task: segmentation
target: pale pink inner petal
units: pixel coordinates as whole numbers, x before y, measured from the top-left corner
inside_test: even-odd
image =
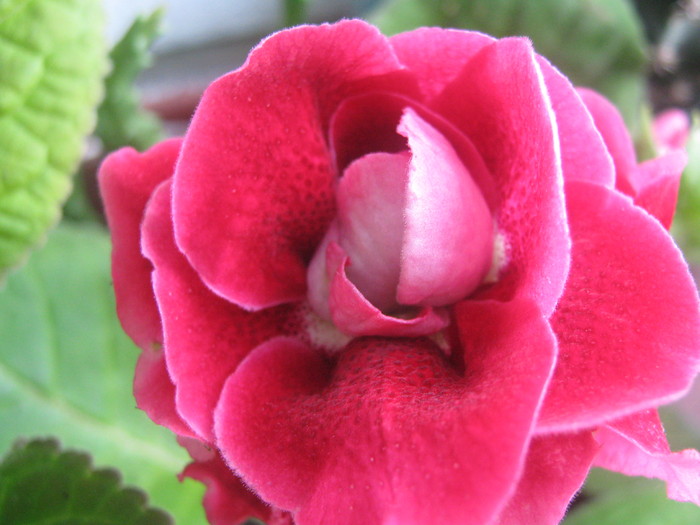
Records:
[[[437,306],[452,303],[465,297],[481,283],[491,264],[493,253],[493,223],[491,214],[482,194],[449,142],[436,130],[410,109],[406,109],[397,131],[407,138],[412,155],[409,170],[406,197],[405,226],[401,258],[401,269],[397,297],[399,303],[409,305]]]
[[[408,177],[410,155],[406,152],[393,154],[387,153],[374,153],[366,155],[354,162],[346,169],[337,189],[339,243],[350,256],[350,264],[347,269],[347,276],[368,301],[382,311],[390,311],[397,306],[396,291],[399,280],[401,249],[404,227],[405,192]]]

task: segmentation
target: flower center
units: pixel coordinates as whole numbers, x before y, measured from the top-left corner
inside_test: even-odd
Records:
[[[405,318],[407,311],[449,305],[468,296],[483,282],[493,259],[493,222],[490,211],[480,190],[448,141],[412,109],[406,109],[397,128],[398,133],[407,139],[408,151],[396,153],[370,153],[356,160],[346,168],[336,190],[338,214],[312,260],[309,270],[309,299],[315,310],[324,317],[336,318],[334,309],[355,307],[337,300],[328,303],[337,280],[347,279],[366,300],[382,314]]]

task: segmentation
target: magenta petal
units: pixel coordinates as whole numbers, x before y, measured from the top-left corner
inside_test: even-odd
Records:
[[[666,229],[670,229],[676,207],[681,175],[687,163],[687,156],[685,152],[678,150],[668,152],[662,156],[645,162],[639,165],[635,174],[634,183],[637,189],[635,204],[645,209],[659,220]]]
[[[437,28],[422,28],[392,36],[390,41],[401,63],[410,69],[415,75],[418,81],[425,100],[429,102],[442,92],[444,88],[456,78],[463,68],[465,63],[482,48],[494,42],[492,37],[478,32]]]
[[[536,308],[525,304],[465,303],[460,332],[470,352],[465,377],[455,371],[439,349],[428,340],[357,338],[333,360],[295,340],[276,338],[254,349],[227,382],[215,415],[218,444],[226,458],[255,490],[274,505],[293,510],[297,525],[357,525],[449,523],[480,525],[492,522],[515,488],[525,459],[532,424],[553,366],[555,342],[547,324]]]
[[[249,518],[257,518],[269,524],[271,510],[268,505],[257,497],[233,472],[225,463],[219,454],[198,441],[193,440],[180,440],[181,444],[185,446],[193,457],[194,461],[188,465],[180,475],[180,479],[191,478],[201,482],[207,487],[203,502],[208,522],[213,525],[239,525]]]
[[[608,187],[615,187],[615,167],[604,141],[583,101],[568,79],[557,70],[543,57],[537,56],[556,117],[561,150],[563,175],[565,180],[580,180],[599,184]]]
[[[599,446],[590,431],[577,434],[565,434],[553,436],[540,436],[533,439],[528,452],[525,470],[520,480],[516,491],[501,515],[498,523],[506,525],[556,525],[561,521],[572,499],[585,480]]]
[[[164,343],[168,369],[176,387],[176,405],[180,414],[201,438],[213,442],[213,413],[224,381],[251,349],[270,337],[296,331],[300,322],[293,306],[283,306],[256,313],[249,313],[213,294],[202,282],[175,245],[172,228],[170,184],[168,180],[156,190],[147,208],[143,226],[143,251],[154,264],[153,286],[163,319]]]
[[[557,367],[540,420],[541,429],[546,431],[584,428],[675,399],[688,389],[700,363],[700,323],[696,288],[681,254],[661,225],[623,195],[599,186],[581,182],[567,183],[567,202],[573,241],[572,268],[566,290],[551,320],[559,342],[559,355]]]
[[[476,145],[502,194],[496,212],[497,228],[505,237],[507,260],[498,282],[489,292],[491,298],[506,299],[516,296],[531,298],[539,304],[545,314],[551,312],[563,290],[568,272],[570,246],[564,202],[563,185],[556,121],[536,58],[529,42],[523,39],[503,39],[485,47],[466,63],[462,71],[437,99],[434,105],[437,111],[453,122]]]
[[[331,317],[335,326],[344,333],[355,336],[369,335],[393,337],[413,337],[435,333],[447,326],[449,322],[448,314],[443,310],[424,307],[414,315],[410,317],[397,317],[386,315],[371,303],[367,299],[346,276],[347,269],[350,264],[348,257],[340,246],[331,241],[327,246],[326,257],[327,270],[332,277],[330,286],[328,304]]]
[[[596,438],[602,446],[596,460],[596,465],[628,475],[642,476],[664,480],[667,484],[668,497],[680,501],[688,501],[700,505],[700,453],[695,450],[685,450],[678,452],[671,452],[667,442],[662,425],[655,410],[647,410],[615,421],[601,427],[596,434]]]
[[[303,298],[306,291],[306,265],[334,214],[333,186],[336,175],[325,140],[331,115],[342,100],[367,92],[387,90],[402,94],[416,93],[409,74],[402,70],[387,40],[375,28],[357,19],[324,26],[302,26],[275,34],[262,42],[251,54],[244,67],[217,80],[206,90],[188,131],[174,179],[175,226],[177,242],[203,281],[220,295],[245,308],[253,310]]]
[[[579,88],[578,92],[592,115],[596,126],[600,132],[612,157],[616,172],[616,187],[628,195],[633,195],[631,188],[631,180],[636,169],[637,162],[633,143],[623,119],[616,107],[604,97],[594,91],[584,88]]]
[[[142,155],[132,149],[122,149],[108,156],[100,168],[99,179],[101,193],[112,238],[112,274],[115,291],[117,312],[125,332],[143,349],[149,349],[152,344],[162,342],[160,318],[152,292],[151,279],[152,264],[141,254],[140,239],[140,227],[146,204],[156,186],[172,175],[181,144],[178,138],[158,144]]]
[[[164,353],[161,349],[147,349],[143,349],[136,366],[134,384],[134,395],[138,408],[146,412],[151,420],[168,428],[175,433],[181,436],[194,437],[193,431],[182,419],[175,408],[175,388],[166,368]]]
[[[405,305],[443,306],[464,298],[480,284],[491,266],[493,257],[493,219],[482,194],[454,150],[443,136],[411,109],[407,109],[397,130],[407,138],[411,153],[405,197],[404,232],[401,253],[401,267],[397,296],[398,302]]]

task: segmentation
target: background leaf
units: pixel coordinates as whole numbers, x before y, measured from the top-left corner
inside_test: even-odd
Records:
[[[56,440],[35,440],[28,442],[18,441],[0,465],[0,523],[13,524],[26,524],[49,523],[56,525],[68,525],[82,523],[93,525],[167,525],[172,523],[170,517],[161,511],[148,507],[145,494],[138,489],[122,487],[119,474],[113,470],[92,468],[90,458],[87,454],[74,451],[61,451]]]
[[[519,35],[531,38],[537,51],[545,56],[567,75],[575,84],[593,87],[606,95],[621,109],[629,125],[636,131],[639,108],[644,91],[645,43],[639,19],[628,0],[539,0],[535,2],[524,2],[520,0],[390,0],[370,17],[388,35],[428,25],[463,28],[481,31],[497,37]]]
[[[83,139],[94,124],[94,111],[101,93],[101,80],[106,68],[101,4],[100,0],[3,0],[0,10],[0,280],[7,269],[20,263],[28,248],[38,243],[58,218],[60,206],[70,190],[70,176],[74,171],[83,148]]]
[[[700,508],[693,504],[674,501],[667,498],[663,483],[649,480],[634,480],[629,484],[618,484],[616,490],[610,490],[606,493],[574,509],[561,525],[697,525],[700,521]],[[606,472],[606,477],[615,475]]]
[[[189,479],[180,485],[175,476],[188,461],[187,455],[176,443],[171,432],[152,423],[135,405],[132,395],[133,370],[138,351],[122,331],[116,318],[109,272],[109,239],[102,230],[62,226],[53,232],[46,247],[34,255],[23,269],[8,277],[6,288],[0,293],[0,420],[0,450],[4,450],[19,436],[55,435],[67,446],[90,450],[97,464],[117,466],[124,474],[125,482],[147,489],[154,504],[168,510],[184,525],[205,523],[201,502],[203,486]]]
[[[124,146],[131,146],[142,152],[163,137],[161,122],[152,114],[141,109],[138,94],[134,87],[136,79],[141,71],[151,65],[153,59],[150,51],[151,45],[160,32],[163,10],[159,9],[147,16],[141,16],[136,19],[119,42],[114,46],[109,56],[113,68],[105,80],[105,97],[98,110],[98,119],[95,134],[101,139],[104,151],[110,152]]]

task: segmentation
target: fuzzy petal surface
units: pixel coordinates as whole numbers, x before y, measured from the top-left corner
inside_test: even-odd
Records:
[[[505,260],[497,283],[486,293],[501,300],[517,296],[530,298],[540,305],[543,312],[551,312],[563,290],[569,266],[570,243],[564,202],[563,183],[557,125],[541,72],[530,43],[523,39],[504,39],[484,47],[468,61],[459,74],[434,102],[434,109],[448,118],[475,144],[491,173],[500,192],[500,202],[495,216],[498,230],[505,240]]]
[[[163,181],[172,176],[180,148],[181,139],[172,139],[159,144],[142,154],[130,148],[124,148],[108,156],[100,168],[99,177],[100,189],[112,238],[112,275],[115,291],[117,312],[124,329],[139,347],[146,350],[156,343],[162,343],[161,324],[151,285],[152,264],[141,254],[140,237],[140,227],[146,205],[154,189]]]
[[[337,175],[325,140],[330,118],[342,100],[365,92],[387,90],[404,94],[416,93],[415,86],[396,58],[386,38],[366,22],[354,20],[323,26],[302,26],[272,35],[259,45],[240,69],[220,78],[206,90],[187,133],[174,181],[174,212],[177,243],[204,282],[218,294],[244,308],[253,310],[302,299],[306,292],[306,266],[334,214],[333,184]]]
[[[567,202],[573,241],[572,267],[567,288],[551,320],[559,342],[558,364],[539,423],[542,430],[569,430],[590,427],[603,422],[675,399],[688,389],[697,371],[700,360],[700,319],[696,288],[680,252],[662,226],[625,196],[597,185],[581,182],[567,183]]]
[[[293,512],[297,525],[356,525],[450,523],[469,525],[491,523],[513,492],[524,463],[533,420],[554,363],[555,340],[537,308],[526,303],[510,304],[490,302],[465,304],[460,330],[466,349],[467,373],[459,374],[434,344],[426,339],[356,338],[334,360],[294,339],[276,338],[256,348],[229,378],[216,413],[218,442],[227,460],[264,499]]]
[[[601,427],[596,433],[596,438],[602,446],[596,460],[596,465],[628,475],[662,479],[667,483],[668,497],[680,501],[688,501],[700,505],[700,453],[695,450],[685,450],[678,452],[671,452],[662,426],[656,410],[647,410],[615,421]]]
[[[634,195],[631,180],[634,176],[637,164],[633,142],[621,114],[614,105],[603,96],[592,90],[579,87],[578,92],[591,114],[597,127],[603,138],[614,163],[616,172],[615,186],[621,191],[629,195]]]
[[[525,470],[520,480],[516,491],[498,520],[498,525],[557,525],[562,519],[573,497],[583,484],[599,446],[590,431],[573,434],[566,434],[551,436],[540,436],[533,439],[528,452]]]
[[[637,168],[634,179],[634,184],[637,189],[635,204],[643,208],[659,220],[666,229],[670,229],[676,207],[681,176],[687,163],[687,154],[681,150],[673,150],[660,157],[641,163]]]
[[[157,189],[148,205],[143,226],[143,251],[154,264],[153,284],[160,311],[163,317],[164,344],[169,372],[176,387],[176,405],[179,412],[200,437],[207,441],[213,441],[213,413],[224,382],[250,350],[270,337],[298,331],[301,324],[294,306],[282,306],[255,313],[248,312],[216,296],[205,286],[175,245],[171,216],[171,181],[167,181]]]

